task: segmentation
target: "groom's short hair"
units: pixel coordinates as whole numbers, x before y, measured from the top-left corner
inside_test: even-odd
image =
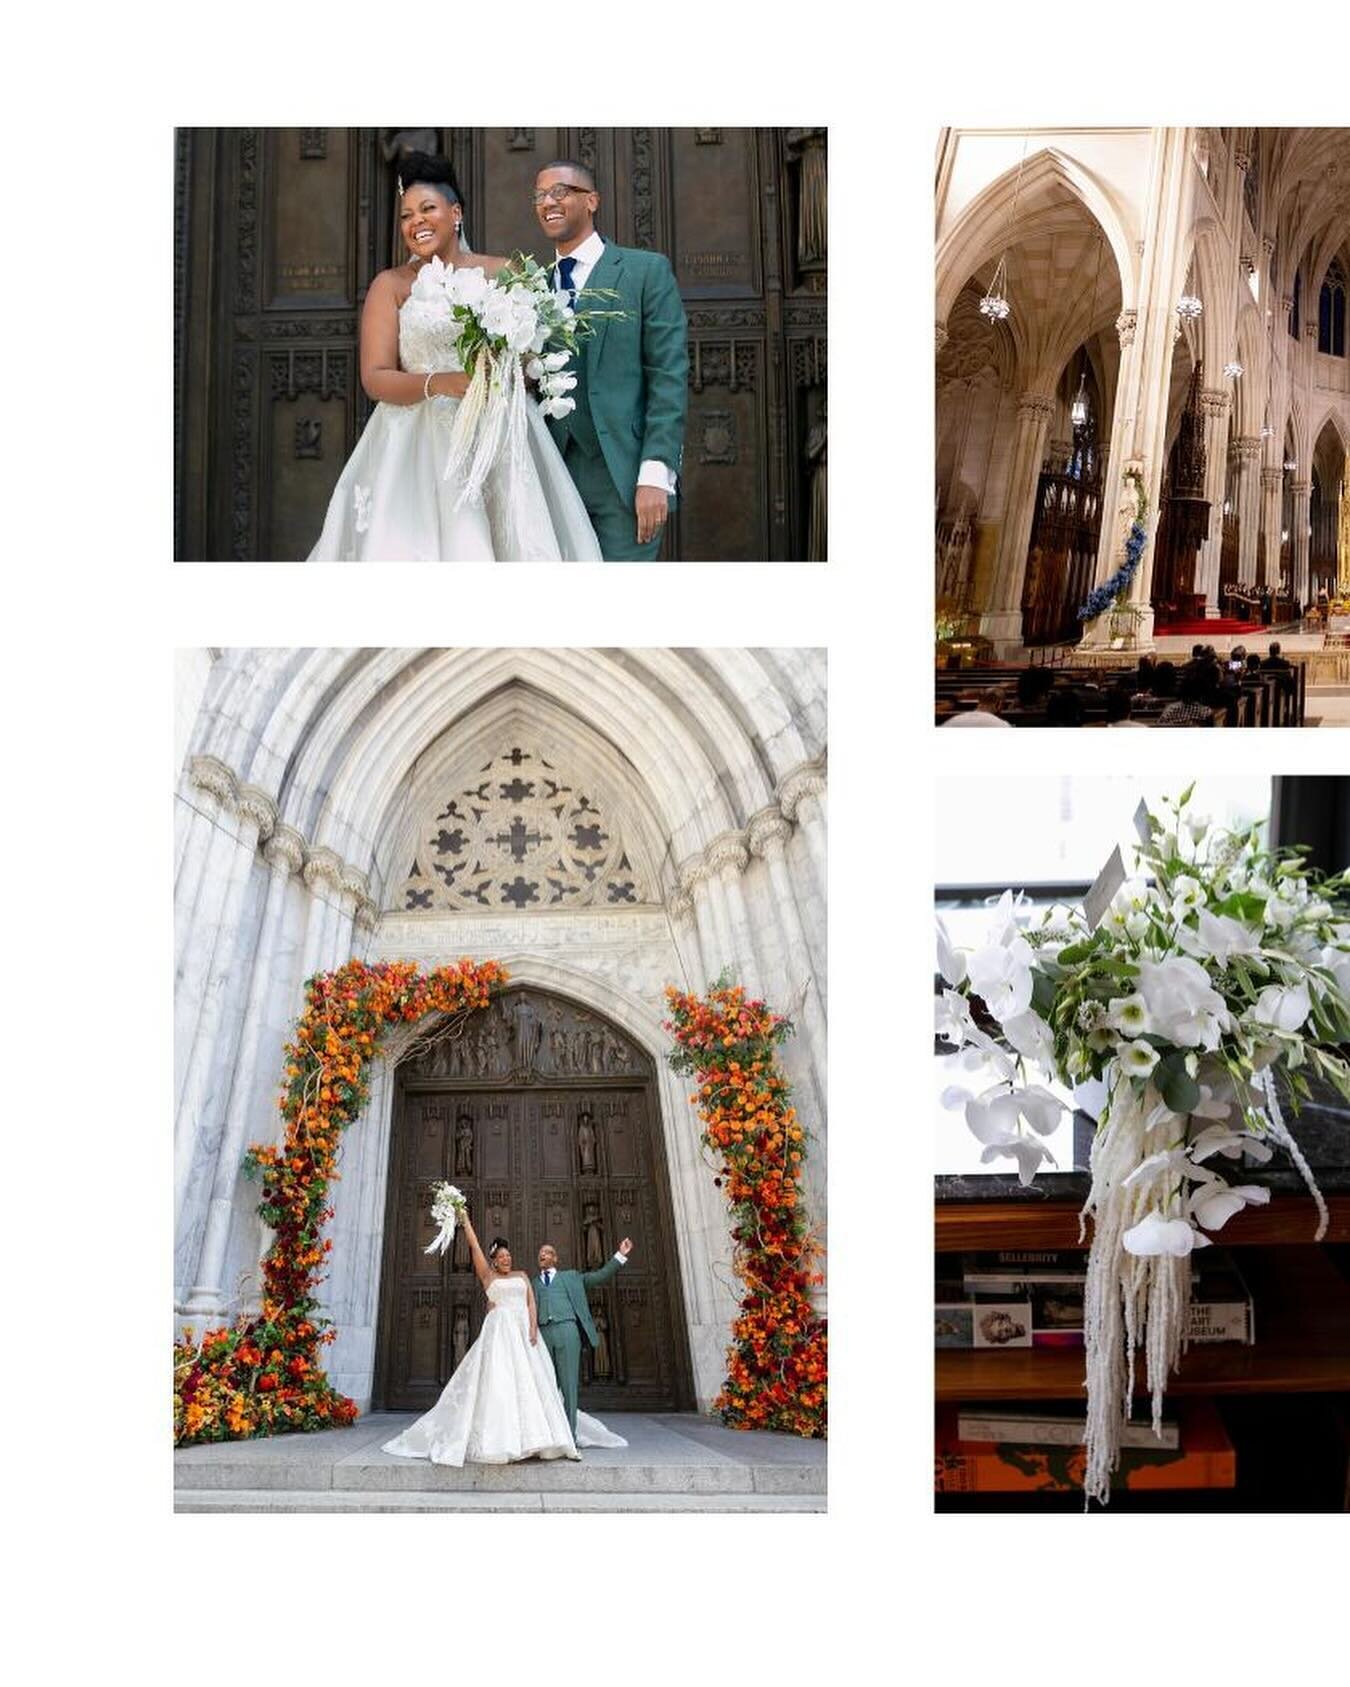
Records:
[[[560,158],[548,161],[539,167],[536,176],[550,170],[567,169],[574,172],[586,182],[588,192],[598,192],[595,176],[591,169],[577,160],[566,158]]]

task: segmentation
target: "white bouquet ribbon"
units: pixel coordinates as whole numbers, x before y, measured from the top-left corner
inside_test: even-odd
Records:
[[[445,1254],[452,1245],[458,1215],[466,1208],[466,1201],[461,1191],[450,1183],[440,1182],[434,1186],[431,1217],[439,1226],[439,1233],[424,1251],[427,1255],[435,1253]]]
[[[523,467],[527,443],[526,397],[520,354],[509,349],[495,353],[485,347],[478,355],[467,392],[461,400],[452,425],[449,454],[443,478],[461,477],[462,481],[455,508],[480,498],[488,476],[504,450],[508,451],[513,473],[518,474]]]

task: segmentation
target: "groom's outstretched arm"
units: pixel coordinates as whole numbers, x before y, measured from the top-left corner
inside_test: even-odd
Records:
[[[616,1254],[603,1266],[596,1270],[580,1274],[584,1287],[598,1286],[608,1282],[626,1261],[634,1246],[630,1238],[624,1238]]]
[[[688,360],[686,315],[670,263],[661,254],[652,254],[653,261],[648,266],[642,306],[642,354],[646,391],[646,403],[640,459],[662,461],[676,475],[680,471],[687,405]]]

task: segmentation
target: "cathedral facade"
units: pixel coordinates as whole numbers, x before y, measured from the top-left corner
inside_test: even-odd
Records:
[[[1125,537],[1142,502],[1149,542],[1119,607],[1136,648],[1167,627],[1263,608],[1268,622],[1292,622],[1350,592],[1350,523],[1345,492],[1350,405],[1345,312],[1350,278],[1350,129],[1169,128],[945,130],[940,138],[936,198],[937,449],[936,476],[937,607],[940,624],[986,642],[998,657],[1111,635],[1110,616],[1083,635],[1076,609],[1121,567]]]
[[[176,804],[175,1321],[202,1330],[256,1307],[266,1236],[240,1162],[248,1143],[279,1141],[281,1056],[311,976],[350,960],[408,960],[427,970],[466,957],[504,963],[510,984],[453,1039],[388,1046],[363,1117],[346,1130],[322,1303],[338,1329],[328,1373],[363,1408],[418,1409],[431,1401],[480,1326],[483,1306],[467,1256],[428,1262],[424,1190],[441,1175],[465,1189],[481,1234],[503,1233],[526,1265],[544,1240],[581,1269],[603,1262],[625,1234],[636,1241],[630,1266],[595,1304],[601,1341],[587,1359],[584,1397],[599,1409],[705,1410],[718,1390],[736,1297],[724,1200],[702,1151],[687,1082],[666,1065],[665,986],[700,990],[723,972],[796,1022],[782,1059],[812,1141],[806,1183],[812,1225],[824,1239],[826,659],[812,650],[239,649],[181,653]]]

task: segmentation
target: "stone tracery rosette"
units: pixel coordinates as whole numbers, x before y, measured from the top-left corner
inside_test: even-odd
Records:
[[[655,901],[649,880],[627,843],[622,818],[601,786],[571,771],[560,757],[512,743],[469,776],[449,781],[416,832],[414,860],[398,892],[397,905],[404,912],[447,910],[467,912],[650,905]]]

